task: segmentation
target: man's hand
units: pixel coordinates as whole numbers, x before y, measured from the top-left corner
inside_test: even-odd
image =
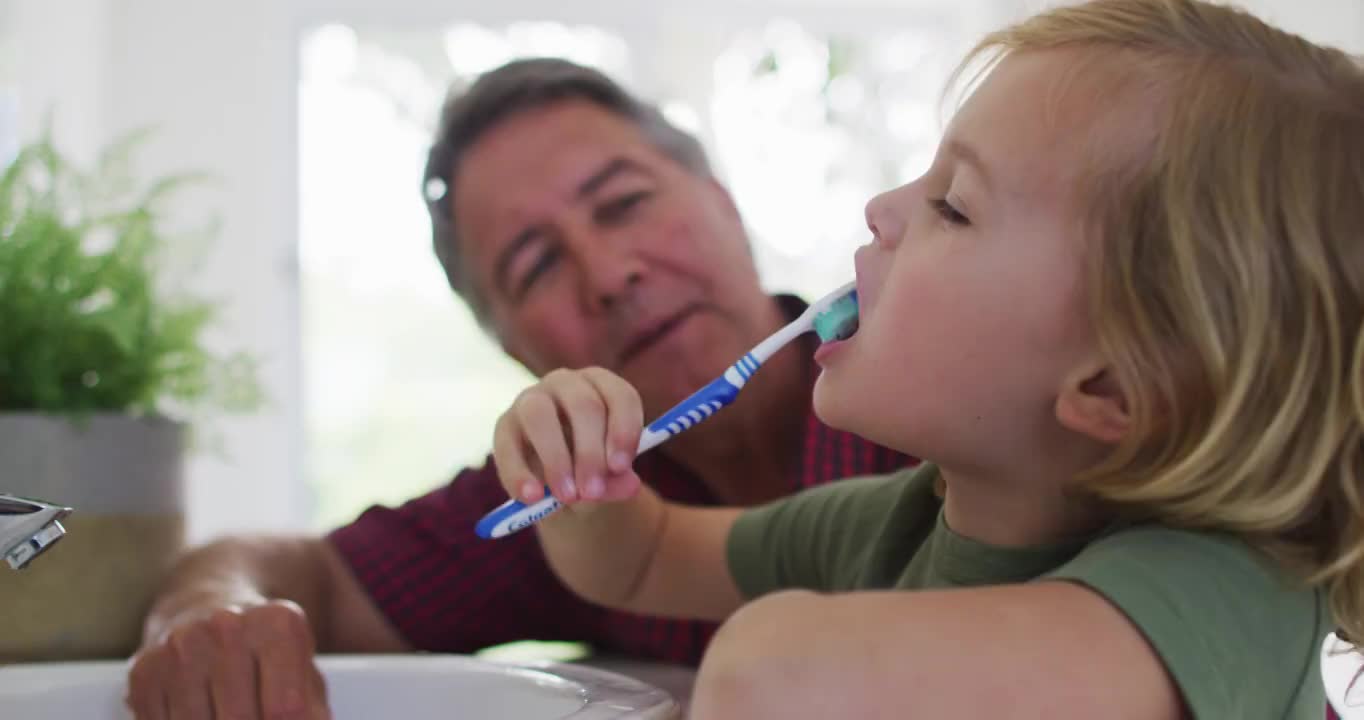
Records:
[[[202,720],[295,718],[313,720],[330,717],[324,681],[314,662],[315,642],[308,620],[299,605],[286,600],[274,600],[248,605],[193,612],[183,619],[172,622],[159,638],[149,641],[133,658],[125,701],[138,720]]]

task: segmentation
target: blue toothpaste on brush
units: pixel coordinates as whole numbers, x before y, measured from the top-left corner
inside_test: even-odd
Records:
[[[854,283],[848,283],[810,305],[798,318],[769,337],[740,359],[721,376],[687,398],[646,427],[641,436],[636,456],[701,422],[732,402],[756,370],[780,349],[805,332],[813,330],[824,343],[845,340],[854,334],[858,327],[858,301]],[[484,538],[499,538],[522,530],[558,510],[562,506],[546,486],[545,497],[529,506],[513,498],[487,514],[476,526],[477,535]]]

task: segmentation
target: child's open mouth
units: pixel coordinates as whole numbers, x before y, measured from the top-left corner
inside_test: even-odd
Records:
[[[814,353],[813,358],[817,364],[824,365],[823,361],[841,348],[847,344],[847,339],[836,339],[821,343]]]

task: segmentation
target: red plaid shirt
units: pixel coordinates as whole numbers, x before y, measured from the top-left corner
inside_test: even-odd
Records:
[[[395,508],[373,507],[329,536],[379,609],[414,647],[428,651],[463,653],[506,642],[526,639],[584,641],[598,651],[696,665],[716,627],[711,623],[654,618],[606,609],[581,601],[558,580],[545,561],[534,532],[526,531],[498,540],[482,540],[473,533],[476,521],[507,498],[490,460],[483,468],[462,470],[450,484]],[[800,470],[789,480],[792,492],[852,476],[892,472],[913,462],[909,457],[824,425],[809,411],[800,451]],[[702,481],[660,453],[647,453],[635,462],[637,473],[665,498],[690,505],[719,505]]]

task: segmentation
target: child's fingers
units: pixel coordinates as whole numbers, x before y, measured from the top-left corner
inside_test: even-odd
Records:
[[[638,475],[631,469],[625,472],[608,475],[605,494],[597,500],[607,502],[614,502],[628,499],[637,494],[642,482]]]
[[[516,422],[514,413],[509,411],[500,417],[495,426],[493,448],[494,463],[505,490],[511,496],[528,504],[540,500],[543,496],[543,483],[531,469],[525,454],[526,441]]]
[[[583,371],[583,377],[594,386],[606,403],[605,457],[607,466],[612,474],[629,474],[635,456],[643,426],[642,402],[638,393],[630,384],[611,372],[600,368],[590,368]]]
[[[507,493],[525,502],[535,502],[543,496],[543,487],[547,484],[557,498],[567,504],[583,499],[600,500],[629,498],[638,490],[639,480],[631,469],[642,426],[642,405],[637,391],[624,380],[606,370],[593,368],[579,371],[556,370],[547,375],[536,385],[523,392],[497,423],[494,433],[494,458]]]
[[[599,499],[605,492],[605,441],[606,409],[603,397],[583,373],[559,373],[546,384],[552,387],[562,417],[571,433],[573,457],[573,472],[579,497],[586,499]]]
[[[513,408],[522,433],[543,468],[545,481],[561,502],[570,503],[579,498],[573,475],[572,461],[566,444],[565,429],[559,418],[559,409],[555,400],[540,384],[523,393]]]

